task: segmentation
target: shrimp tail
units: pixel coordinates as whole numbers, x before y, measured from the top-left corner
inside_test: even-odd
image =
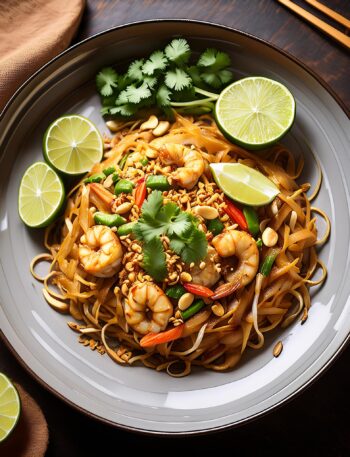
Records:
[[[210,298],[213,300],[217,300],[230,295],[240,288],[242,284],[240,275],[232,279],[230,282],[223,284],[215,289],[213,294]]]

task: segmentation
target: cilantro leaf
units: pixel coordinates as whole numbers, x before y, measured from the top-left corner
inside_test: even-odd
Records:
[[[127,86],[131,84],[132,81],[131,80],[127,75],[128,74],[124,74],[124,75],[119,76],[118,81],[118,89],[121,91],[123,91]]]
[[[135,81],[140,82],[143,80],[143,75],[142,68],[144,64],[144,59],[138,59],[140,60],[136,60],[130,64],[126,74],[130,79]]]
[[[99,72],[96,77],[96,84],[99,91],[101,95],[106,97],[112,95],[114,90],[117,86],[118,76],[114,69],[110,67],[106,67]]]
[[[170,241],[170,249],[173,250],[176,254],[180,255],[182,251],[185,247],[185,243],[181,238],[173,237]]]
[[[197,262],[205,258],[207,254],[208,245],[205,233],[197,229],[198,230],[194,230],[193,234],[190,239],[185,248],[181,253],[181,257],[184,262],[188,264],[192,262]]]
[[[199,72],[200,77],[205,83],[214,88],[218,89],[227,84],[232,80],[232,73],[227,67],[231,65],[230,58],[226,53],[210,48],[202,53],[197,63],[197,68],[202,71]],[[193,73],[193,70],[190,70],[194,75],[195,78],[199,75]]]
[[[157,78],[154,76],[144,76],[143,78],[145,83],[146,83],[149,88],[149,89],[153,89],[156,86],[157,82]]]
[[[154,51],[149,58],[144,64],[142,68],[143,73],[147,75],[152,75],[157,71],[163,70],[166,68],[167,64],[167,59],[163,51]]]
[[[126,104],[128,103],[128,98],[126,90],[122,90],[124,91],[121,91],[118,97],[115,102],[116,106]]]
[[[110,114],[110,109],[114,107],[115,101],[115,96],[110,96],[108,97],[103,97],[101,102],[102,104],[101,112],[103,116],[104,115]]]
[[[219,70],[215,72],[211,71],[201,73],[201,79],[209,85],[217,89],[226,84],[232,80],[232,72],[229,70]]]
[[[131,103],[137,104],[141,102],[141,100],[145,99],[151,96],[151,91],[145,81],[141,86],[137,87],[133,84],[128,86],[125,90],[125,95],[128,102]]]
[[[174,203],[168,203],[160,209],[157,219],[163,228],[163,233],[170,235],[176,234],[180,236],[184,235],[191,230],[192,222],[189,214],[185,212],[181,212],[179,207]]]
[[[163,206],[160,210],[158,216],[157,214],[157,219],[161,222],[166,224],[167,223],[174,217],[175,217],[179,214],[180,210],[180,208],[174,203],[170,202]]]
[[[149,221],[155,220],[159,211],[163,204],[163,199],[162,192],[158,190],[154,190],[145,201],[142,206],[142,218]]]
[[[144,244],[143,249],[143,253],[144,257],[143,262],[143,267],[148,274],[153,277],[157,281],[159,282],[166,278],[167,273],[166,258],[163,246],[161,241],[159,237],[154,237],[148,242]]]
[[[190,217],[189,213],[184,212],[180,212],[171,222],[169,226],[167,231],[169,235],[170,236],[174,234],[175,234],[179,236],[186,236],[191,230],[193,226],[192,225],[191,217]]]
[[[201,77],[201,71],[197,66],[193,65],[186,68],[187,73],[190,75],[192,79],[195,86],[205,89],[206,87],[203,83],[203,81]]]
[[[164,226],[160,224],[154,220],[147,222],[141,218],[133,228],[133,232],[135,236],[138,240],[148,242],[154,238],[164,234]]]
[[[225,69],[218,71],[218,75],[223,85],[225,85],[231,82],[233,78],[233,75],[231,71],[226,69]]]
[[[174,39],[166,46],[165,50],[165,54],[168,59],[172,62],[176,63],[178,65],[186,64],[189,59],[191,54],[190,47],[187,41],[182,38]]]
[[[207,254],[207,249],[208,245],[205,233],[197,229],[193,229],[192,233],[190,238],[185,239],[178,237],[172,237],[170,244],[170,248],[179,255],[184,263],[189,264],[193,262],[197,263],[201,260],[204,259]]]
[[[226,67],[230,66],[231,62],[230,57],[225,53],[221,51],[215,49],[209,48],[202,53],[197,63],[198,67],[210,67],[213,71],[222,69]]]
[[[178,91],[182,90],[182,89],[191,87],[192,83],[192,80],[190,76],[183,70],[179,68],[175,68],[174,70],[170,70],[166,72],[165,77],[165,84],[171,89]]]
[[[158,105],[162,107],[169,106],[170,104],[171,91],[170,91],[164,84],[160,86],[156,94],[156,100]]]
[[[126,103],[121,105],[115,106],[109,109],[109,113],[113,115],[118,114],[122,116],[128,117],[132,116],[136,113],[137,109],[136,105],[130,103]]]

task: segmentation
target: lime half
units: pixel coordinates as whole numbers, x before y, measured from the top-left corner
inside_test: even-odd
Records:
[[[20,414],[20,399],[17,391],[15,387],[11,382],[4,374],[0,373],[0,442],[4,441],[11,432],[15,427],[18,421]]]
[[[234,200],[246,205],[259,206],[265,205],[271,202],[280,192],[277,186],[270,180],[258,171],[245,165],[238,163],[214,163],[210,165],[215,181],[225,194]]]
[[[96,126],[88,119],[79,115],[67,115],[56,119],[48,128],[44,135],[43,144],[44,157],[50,165],[58,171],[68,175],[77,175],[88,172],[94,164],[101,161],[103,154],[103,140]]]
[[[289,90],[279,82],[263,77],[248,77],[235,82],[230,85],[221,92],[215,108],[215,115],[219,127],[230,140],[248,149],[258,149],[266,147],[278,141],[292,126],[295,116],[295,99]]]
[[[23,222],[30,227],[44,227],[50,224],[55,218],[59,212],[64,202],[65,194],[63,183],[55,171],[50,166],[43,162],[36,162],[29,167],[24,174],[19,189],[19,203],[18,201],[19,214]]]

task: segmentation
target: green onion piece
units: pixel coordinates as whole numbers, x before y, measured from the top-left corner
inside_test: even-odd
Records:
[[[212,232],[214,236],[215,236],[219,234],[223,231],[224,227],[224,225],[220,220],[219,218],[215,218],[217,219],[213,219],[208,222],[207,225],[208,230]]]
[[[257,247],[260,249],[262,248],[263,244],[262,239],[260,238],[257,239],[259,240],[256,240]]]
[[[260,268],[260,272],[263,276],[267,277],[270,273],[273,265],[276,258],[279,253],[279,249],[271,249],[266,256]]]
[[[243,212],[247,222],[249,232],[255,237],[256,236],[257,236],[260,231],[259,225],[259,221],[258,216],[254,208],[250,206],[246,206],[243,208]]]
[[[121,216],[118,214],[112,214],[100,212],[96,212],[95,214],[94,212],[94,220],[96,224],[105,225],[109,227],[116,227],[121,226],[121,225],[126,223],[126,219]]]
[[[149,162],[147,158],[146,157],[142,157],[144,158],[140,159],[140,162],[142,166],[147,166]]]
[[[134,222],[130,222],[122,225],[120,227],[119,226],[117,231],[118,235],[123,236],[132,233],[133,229],[137,222],[135,220]]]
[[[121,193],[132,193],[133,187],[134,189],[134,185],[132,182],[125,179],[121,179],[116,183],[114,191],[115,194],[118,195]]]
[[[183,320],[187,320],[203,308],[205,305],[204,301],[200,299],[196,299],[186,310],[182,311],[181,310],[181,315],[183,319]]]
[[[165,191],[170,189],[170,185],[168,181],[166,176],[160,175],[149,175],[146,181],[146,186],[152,190],[156,190]]]
[[[130,152],[129,152],[125,154],[121,159],[119,163],[119,167],[122,171],[128,158],[130,154]]]
[[[176,285],[166,289],[166,295],[171,298],[175,299],[179,299],[180,297],[186,293],[186,291],[182,285]]]
[[[112,180],[114,184],[119,180],[119,174],[116,172],[115,172],[112,177]]]
[[[114,173],[115,171],[116,173],[116,168],[114,166],[110,166],[112,167],[109,167],[103,170],[103,173],[106,175],[104,176],[108,176]]]
[[[102,173],[97,173],[92,175],[83,181],[85,182],[83,183],[99,183],[103,180],[104,180],[106,176]]]

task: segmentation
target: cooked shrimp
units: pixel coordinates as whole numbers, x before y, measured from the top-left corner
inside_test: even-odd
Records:
[[[129,290],[128,299],[124,302],[125,315],[126,321],[134,330],[143,335],[150,333],[157,333],[165,329],[169,320],[173,313],[173,307],[171,302],[162,290],[156,285],[149,282],[137,283]]]
[[[95,225],[88,229],[86,233],[81,236],[78,252],[80,262],[86,272],[98,277],[110,277],[117,273],[120,269],[123,255],[123,250],[118,237],[109,227],[102,225]]]
[[[172,174],[173,182],[186,189],[192,189],[196,184],[203,173],[205,168],[205,161],[201,154],[198,150],[189,148],[181,144],[172,144],[165,144],[160,148],[159,157],[163,164],[168,165],[174,164],[179,167]]]
[[[193,267],[190,271],[192,278],[193,283],[209,287],[213,286],[220,278],[220,274],[215,267],[215,263],[219,262],[219,258],[215,250],[212,246],[208,246],[208,250],[206,258],[201,262]],[[199,265],[202,263],[205,263],[205,267],[201,269]]]
[[[236,256],[238,259],[238,264],[237,269],[226,277],[228,283],[224,284],[216,289],[212,299],[218,299],[229,295],[238,289],[250,283],[255,277],[258,269],[259,261],[259,254],[256,242],[249,233],[233,229],[229,229],[218,235],[212,240],[212,244],[221,257],[225,257]]]

